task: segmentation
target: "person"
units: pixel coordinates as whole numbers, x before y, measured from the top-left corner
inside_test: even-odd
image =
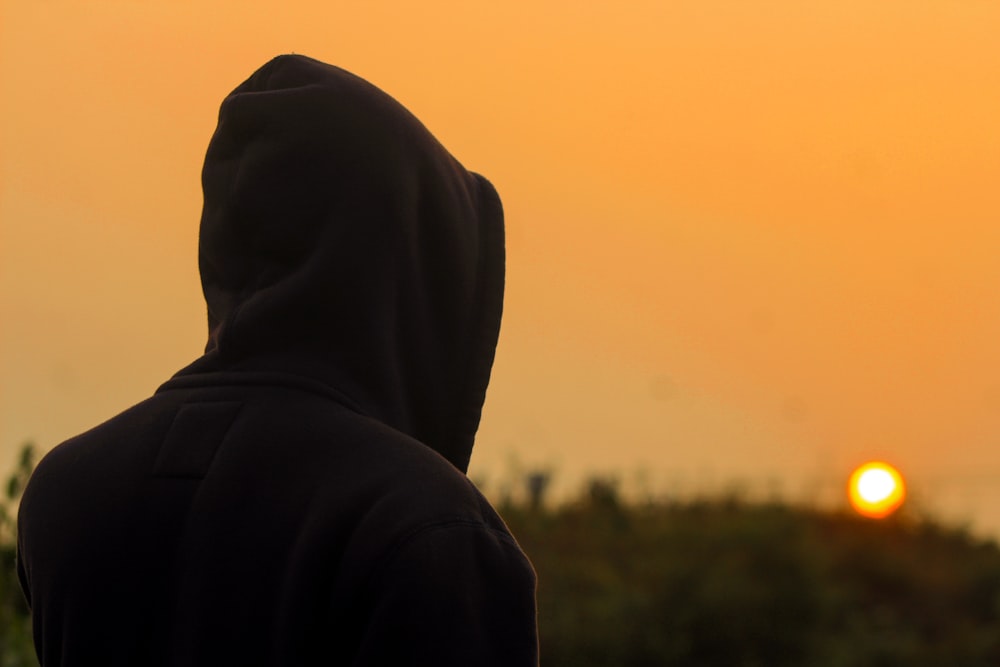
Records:
[[[225,98],[204,162],[199,264],[210,329],[205,353],[138,405],[53,449],[40,463],[26,488],[19,514],[18,572],[32,612],[34,638],[41,665],[164,666],[240,665],[536,665],[535,575],[530,563],[498,515],[465,475],[498,340],[504,285],[503,215],[499,198],[487,179],[465,170],[412,114],[381,90],[344,70],[298,55],[284,55],[268,62]]]

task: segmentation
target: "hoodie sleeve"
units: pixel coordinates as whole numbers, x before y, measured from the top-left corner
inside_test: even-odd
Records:
[[[402,665],[535,667],[538,663],[537,627],[535,597],[535,573],[521,550],[508,534],[475,522],[454,521],[428,527],[410,537],[393,556],[376,582],[376,595],[354,667],[389,664]]]

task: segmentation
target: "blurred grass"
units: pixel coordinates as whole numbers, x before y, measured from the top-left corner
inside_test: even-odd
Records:
[[[875,521],[840,513],[815,511],[778,504],[751,504],[728,498],[685,503],[650,502],[629,504],[619,501],[612,484],[594,483],[575,501],[551,510],[539,502],[503,505],[500,510],[537,569],[542,663],[547,666],[783,666],[836,667],[921,666],[974,667],[1000,664],[1000,550],[995,543],[978,540],[963,530],[904,516]]]

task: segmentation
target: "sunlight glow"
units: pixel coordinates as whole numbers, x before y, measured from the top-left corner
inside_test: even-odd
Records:
[[[848,484],[848,494],[851,504],[858,513],[871,518],[883,518],[893,513],[901,504],[905,496],[905,486],[901,475],[895,468],[885,462],[873,461],[858,467],[851,475]]]

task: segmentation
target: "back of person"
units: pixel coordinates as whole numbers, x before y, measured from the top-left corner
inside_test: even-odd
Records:
[[[27,488],[19,514],[19,574],[32,611],[36,645],[42,665],[536,665],[534,572],[503,523],[465,476],[497,340],[503,292],[503,236],[500,203],[488,181],[463,169],[404,108],[373,86],[337,68],[300,56],[282,56],[265,65],[226,98],[206,159],[199,263],[210,317],[206,353],[165,383],[151,398],[56,448],[40,463]]]

